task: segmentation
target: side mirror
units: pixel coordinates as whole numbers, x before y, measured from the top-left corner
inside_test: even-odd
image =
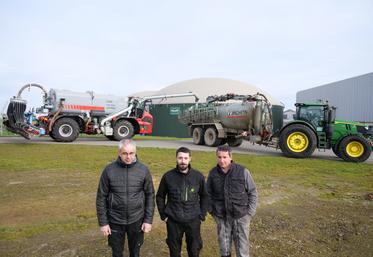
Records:
[[[328,120],[329,123],[333,123],[335,121],[336,115],[336,110],[335,108],[331,108],[329,111]]]

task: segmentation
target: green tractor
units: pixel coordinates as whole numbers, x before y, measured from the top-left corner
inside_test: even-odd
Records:
[[[363,162],[370,157],[373,145],[373,127],[369,127],[362,123],[347,121],[335,120],[336,107],[331,106],[326,102],[320,102],[318,103],[299,103],[295,104],[296,108],[296,113],[293,121],[285,125],[279,133],[279,145],[283,153],[288,157],[303,158],[308,157],[313,153],[316,148],[321,149],[331,149],[339,157],[346,161],[353,162]]]

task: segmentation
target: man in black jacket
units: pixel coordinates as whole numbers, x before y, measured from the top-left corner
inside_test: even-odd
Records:
[[[112,249],[113,257],[123,257],[125,235],[127,234],[128,240],[128,245],[130,257],[139,257],[140,250],[144,237],[144,233],[150,232],[152,226],[152,222],[154,211],[154,189],[151,175],[147,167],[136,159],[136,143],[131,140],[125,139],[119,142],[119,155],[117,160],[106,166],[102,173],[97,192],[96,204],[98,221],[100,226],[100,229],[104,236],[108,236],[108,244]]]
[[[210,205],[209,211],[214,218],[217,224],[218,239],[220,248],[221,257],[231,257],[231,252],[232,240],[235,244],[236,252],[237,257],[249,257],[249,227],[251,218],[254,216],[256,209],[258,196],[255,184],[248,169],[240,165],[233,162],[232,157],[232,152],[230,146],[218,146],[216,153],[218,164],[209,173],[207,183],[207,190],[209,195]]]
[[[157,206],[161,217],[167,224],[167,237],[166,241],[170,252],[170,257],[181,257],[181,250],[183,234],[185,233],[188,253],[188,257],[198,257],[199,253],[202,248],[202,241],[200,233],[201,222],[205,219],[208,198],[205,186],[205,180],[203,175],[198,171],[192,168],[190,164],[191,158],[191,153],[188,148],[182,147],[176,151],[176,157],[177,167],[164,174],[161,180],[156,197]]]

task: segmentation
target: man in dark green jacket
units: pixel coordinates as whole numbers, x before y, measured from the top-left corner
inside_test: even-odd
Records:
[[[134,141],[126,139],[119,142],[119,155],[117,160],[106,166],[101,176],[97,192],[96,204],[98,221],[100,226],[100,229],[104,236],[108,236],[108,244],[112,249],[113,257],[123,257],[125,235],[127,234],[129,251],[130,257],[139,257],[140,249],[144,238],[144,234],[151,231],[154,212],[154,189],[151,175],[147,167],[136,159],[136,145]]]
[[[188,257],[198,257],[199,253],[202,248],[202,241],[200,233],[201,222],[205,219],[208,198],[205,186],[205,180],[203,175],[198,171],[193,169],[190,164],[191,158],[191,153],[188,148],[182,147],[176,151],[176,157],[177,167],[164,174],[161,180],[156,197],[157,206],[162,220],[166,221],[167,225],[167,242],[170,253],[170,257],[181,257],[181,251],[182,239],[185,232],[187,245]]]

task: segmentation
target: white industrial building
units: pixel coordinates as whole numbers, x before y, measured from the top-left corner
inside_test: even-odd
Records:
[[[347,120],[362,122],[373,124],[373,72],[359,76],[358,76],[335,82],[320,86],[297,92],[296,99],[297,102],[307,102],[321,100],[326,100],[333,106],[337,107],[336,119]]]

